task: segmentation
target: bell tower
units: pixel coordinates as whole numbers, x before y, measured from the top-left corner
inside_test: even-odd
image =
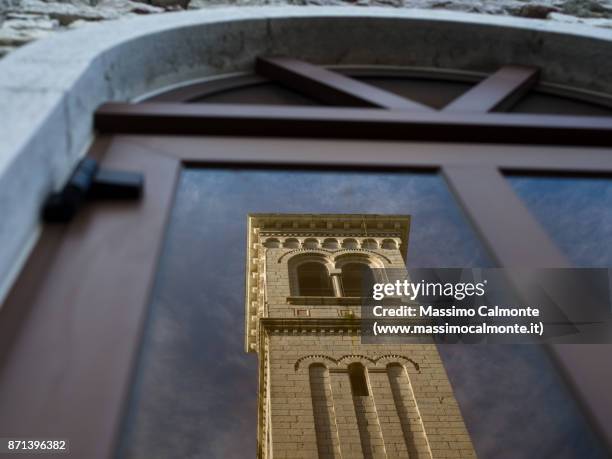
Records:
[[[361,286],[366,275],[374,280],[388,269],[405,269],[411,217],[399,215],[301,214],[253,214],[248,217],[248,240],[246,276],[245,337],[246,351],[258,353],[259,365],[258,431],[258,458],[426,458],[475,457],[475,453],[436,347],[432,344],[362,344],[360,333]]]

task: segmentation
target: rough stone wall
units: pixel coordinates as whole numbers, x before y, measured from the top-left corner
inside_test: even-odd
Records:
[[[0,0],[0,56],[4,55],[15,49],[32,41],[43,38],[53,33],[72,29],[96,22],[146,14],[166,12],[165,8],[129,0],[70,0],[64,1],[18,0]]]
[[[385,6],[399,8],[413,8],[440,9],[487,14],[508,15],[573,23],[580,23],[601,27],[612,27],[612,0],[450,0],[446,1],[436,0],[58,0],[0,0],[0,57],[19,47],[32,41],[46,37],[50,34],[84,26],[91,23],[145,14],[154,14],[186,9],[208,8],[226,5],[242,5],[246,6],[265,5],[340,5]]]

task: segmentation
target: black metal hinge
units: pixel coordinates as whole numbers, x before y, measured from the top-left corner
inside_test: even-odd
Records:
[[[61,191],[52,193],[47,199],[43,208],[42,217],[45,222],[67,222],[71,220],[85,201],[95,199],[126,200],[135,200],[141,198],[144,187],[144,177],[142,173],[101,169],[93,158],[83,158],[76,166],[67,183]]]

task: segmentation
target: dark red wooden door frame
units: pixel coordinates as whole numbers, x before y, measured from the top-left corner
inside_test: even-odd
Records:
[[[470,89],[439,111],[332,71],[290,58],[258,58],[255,68],[259,74],[321,102],[335,107],[305,107],[158,103],[126,104],[105,104],[95,114],[95,127],[102,132],[159,135],[189,135],[353,139],[464,143],[502,145],[612,146],[612,117],[536,115],[490,112],[508,109],[538,83],[538,69],[518,66],[505,66]],[[463,157],[437,164],[489,251],[500,266],[530,266],[565,267],[571,265],[515,194],[495,164],[476,164],[463,150]],[[609,346],[591,347],[583,353],[574,346],[549,346],[592,420],[612,447],[612,430],[608,421],[612,415],[612,397],[608,396],[603,400],[597,384],[596,365],[584,366],[595,355],[604,360]],[[612,162],[606,157],[597,165],[612,173]],[[549,167],[559,172],[554,154],[549,154]],[[607,375],[612,378],[612,368],[606,368]]]
[[[113,134],[104,142],[97,141],[90,154],[102,149],[102,164],[106,167],[139,170],[145,174],[147,187],[141,204],[94,203],[86,208],[69,227],[47,229],[5,303],[0,328],[0,407],[0,429],[11,434],[30,433],[71,436],[74,455],[93,459],[113,457],[142,325],[154,277],[157,257],[181,167],[239,163],[248,167],[307,166],[373,169],[378,167],[406,169],[427,167],[440,170],[499,266],[570,266],[567,260],[510,188],[500,170],[575,172],[612,172],[612,151],[605,148],[587,148],[583,145],[610,146],[611,118],[535,116],[485,112],[501,109],[516,101],[537,80],[537,70],[510,66],[483,80],[440,112],[406,101],[401,109],[384,107],[403,102],[379,89],[367,91],[367,108],[319,108],[176,104],[107,105],[96,113],[96,129]],[[612,380],[608,345],[591,346],[554,346],[552,350],[591,419],[610,447],[612,443],[612,394],[601,390],[601,380]],[[293,60],[267,60],[273,64],[286,66],[274,74],[279,81],[289,77],[287,85],[304,92],[317,90],[318,99],[331,105],[337,97],[349,98],[359,107],[362,84],[342,85],[343,79],[301,63],[296,68]],[[207,91],[232,87],[222,80],[156,96],[158,100],[193,99]],[[244,78],[250,85],[263,81],[261,77],[251,76]],[[192,134],[223,134],[229,137],[197,137]],[[148,135],[114,135],[120,132],[144,133]],[[346,138],[327,142],[316,137]],[[565,142],[576,143],[580,148],[563,147]],[[291,75],[299,71],[302,75],[293,81]],[[265,140],[240,136],[267,136]],[[448,143],[453,139],[474,143]],[[519,146],[536,142],[540,147]],[[370,142],[374,139],[403,141]],[[85,271],[89,275],[74,283]]]
[[[421,112],[356,108],[328,108],[264,106],[224,104],[200,104],[144,103],[139,104],[107,103],[100,107],[95,114],[94,125],[99,132],[107,134],[119,133],[124,134],[203,135],[230,136],[328,138],[449,142],[555,145],[612,146],[612,117],[581,117],[546,115],[489,113]]]

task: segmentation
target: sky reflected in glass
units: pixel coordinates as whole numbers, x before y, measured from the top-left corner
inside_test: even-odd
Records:
[[[124,428],[120,458],[237,458],[256,456],[257,389],[257,356],[244,353],[244,274],[247,213],[350,213],[409,214],[413,217],[407,258],[411,267],[493,267],[440,176],[432,173],[285,171],[210,169],[186,171],[182,174],[153,293],[136,379]],[[599,447],[545,353],[536,346],[444,346],[441,353],[480,457],[531,457],[534,450],[555,454],[558,458],[601,457]]]
[[[509,176],[508,179],[514,189],[535,216],[545,228],[553,239],[577,267],[612,267],[612,204],[612,180],[603,178],[534,177]]]

